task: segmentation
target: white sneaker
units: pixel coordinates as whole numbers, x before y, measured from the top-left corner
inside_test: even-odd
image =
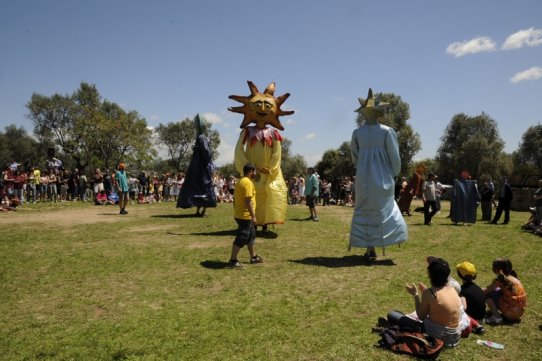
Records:
[[[503,321],[502,317],[498,317],[492,316],[488,318],[486,318],[485,323],[489,325],[498,325],[503,323]]]

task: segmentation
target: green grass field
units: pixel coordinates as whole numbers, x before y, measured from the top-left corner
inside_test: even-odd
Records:
[[[258,234],[256,250],[265,259],[262,265],[248,265],[248,252],[242,249],[240,259],[245,265],[242,270],[225,269],[236,227],[230,204],[221,204],[205,218],[191,217],[195,210],[179,210],[171,203],[128,206],[129,216],[120,216],[116,207],[74,203],[30,205],[13,212],[0,214],[0,360],[397,360],[406,358],[374,347],[379,336],[370,332],[378,317],[393,309],[409,312],[413,310],[412,298],[404,290],[404,282],[427,281],[425,256],[439,255],[454,265],[468,258],[479,271],[477,283],[484,287],[492,281],[491,264],[494,258],[505,256],[511,259],[528,293],[528,308],[521,323],[508,326],[488,327],[485,335],[463,339],[459,347],[441,352],[440,360],[542,360],[542,305],[541,264],[542,238],[519,230],[529,214],[513,212],[511,224],[505,226],[478,223],[472,226],[453,226],[446,217],[448,203],[442,213],[435,217],[432,226],[424,226],[421,212],[406,218],[411,239],[400,247],[389,247],[373,265],[363,262],[361,249],[346,250],[352,207],[318,207],[320,222],[304,221],[309,212],[305,206],[289,206],[286,224],[276,227],[268,237]],[[505,344],[505,350],[496,350],[475,344],[478,338]]]

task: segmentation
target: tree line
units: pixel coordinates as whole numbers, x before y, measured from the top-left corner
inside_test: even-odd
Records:
[[[494,119],[484,112],[478,115],[472,116],[460,113],[453,116],[440,139],[441,143],[435,157],[413,162],[414,155],[421,149],[421,143],[419,135],[407,122],[410,117],[408,104],[403,101],[400,97],[392,93],[382,94],[384,101],[389,102],[391,106],[381,123],[390,126],[396,130],[398,137],[402,164],[401,175],[407,178],[420,169],[437,174],[441,182],[451,184],[461,171],[467,169],[474,179],[498,179],[502,175],[513,175],[518,179],[524,179],[530,176],[542,177],[542,125],[538,124],[528,128],[523,135],[517,150],[510,154],[504,152],[504,142],[500,136],[497,123]],[[351,161],[350,152],[350,142],[346,141],[337,148],[326,151],[316,166],[318,173],[336,184],[340,183],[342,177],[355,175],[355,168]],[[358,115],[356,122],[358,126],[363,124],[363,119]]]
[[[61,157],[67,167],[82,169],[99,167],[109,169],[124,160],[132,169],[151,170],[160,172],[185,170],[189,163],[196,134],[193,119],[187,118],[181,121],[162,124],[152,130],[136,110],[125,110],[114,102],[103,99],[94,85],[83,82],[73,94],[54,94],[49,96],[34,93],[26,105],[29,119],[33,120],[34,128],[31,136],[24,128],[9,124],[0,135],[0,164],[5,165],[13,161],[21,163],[43,164],[49,150],[54,149]],[[524,134],[517,150],[510,154],[504,153],[504,142],[499,134],[497,122],[485,113],[473,116],[460,113],[453,116],[445,130],[436,157],[414,162],[414,157],[421,148],[421,138],[407,121],[410,117],[409,105],[394,93],[383,93],[383,100],[390,103],[391,107],[381,122],[395,129],[398,136],[402,164],[401,175],[409,177],[417,168],[424,168],[439,175],[441,181],[451,183],[461,170],[466,169],[476,178],[489,177],[496,179],[502,174],[531,175],[542,175],[542,125],[538,124],[528,128]],[[327,150],[316,165],[319,175],[337,184],[342,177],[355,175],[355,169],[350,156],[350,144],[348,139],[336,149]],[[305,173],[307,164],[303,156],[291,153],[291,140],[284,138],[282,146],[282,171],[287,179]],[[208,123],[203,126],[203,132],[208,139],[215,160],[218,156],[220,134]],[[221,172],[226,175],[235,174],[233,164],[229,163],[220,168]],[[166,160],[160,157],[156,147],[165,148]],[[354,122],[359,126],[365,121],[358,115]]]

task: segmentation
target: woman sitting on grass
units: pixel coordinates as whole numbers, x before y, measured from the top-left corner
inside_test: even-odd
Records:
[[[15,211],[17,206],[19,206],[20,202],[18,196],[14,195],[10,198],[6,192],[5,191],[5,187],[0,182],[0,211],[3,212],[11,211]]]
[[[96,193],[95,201],[95,205],[101,205],[114,204],[114,202],[109,199],[105,191],[105,190],[102,189],[97,195]]]
[[[522,315],[527,304],[527,299],[525,291],[522,284],[517,277],[517,273],[513,269],[512,262],[504,257],[494,260],[492,267],[493,272],[498,276],[489,286],[484,289],[486,296],[486,302],[492,313],[492,317],[486,318],[486,324],[495,325],[503,323],[503,318],[509,321],[515,322],[519,322]]]
[[[447,262],[440,258],[432,258],[430,263],[427,268],[429,277],[431,283],[431,287],[427,288],[423,283],[406,285],[406,291],[414,297],[415,305],[415,312],[407,316],[400,312],[396,311],[391,311],[388,315],[388,323],[397,325],[404,330],[425,333],[434,338],[443,340],[446,347],[454,347],[458,346],[462,331],[468,326],[469,322],[463,308],[462,302],[457,292],[453,287],[449,285],[448,280],[451,271]]]

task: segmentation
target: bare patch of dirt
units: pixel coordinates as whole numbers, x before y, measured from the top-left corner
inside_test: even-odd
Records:
[[[58,209],[53,209],[49,208],[43,209],[39,209],[28,207],[19,208],[16,212],[3,212],[0,216],[0,225],[7,224],[38,223],[53,223],[60,226],[69,226],[90,224],[108,222],[115,222],[119,220],[119,211],[118,207],[100,206],[89,206],[90,207],[68,209],[64,208]]]

